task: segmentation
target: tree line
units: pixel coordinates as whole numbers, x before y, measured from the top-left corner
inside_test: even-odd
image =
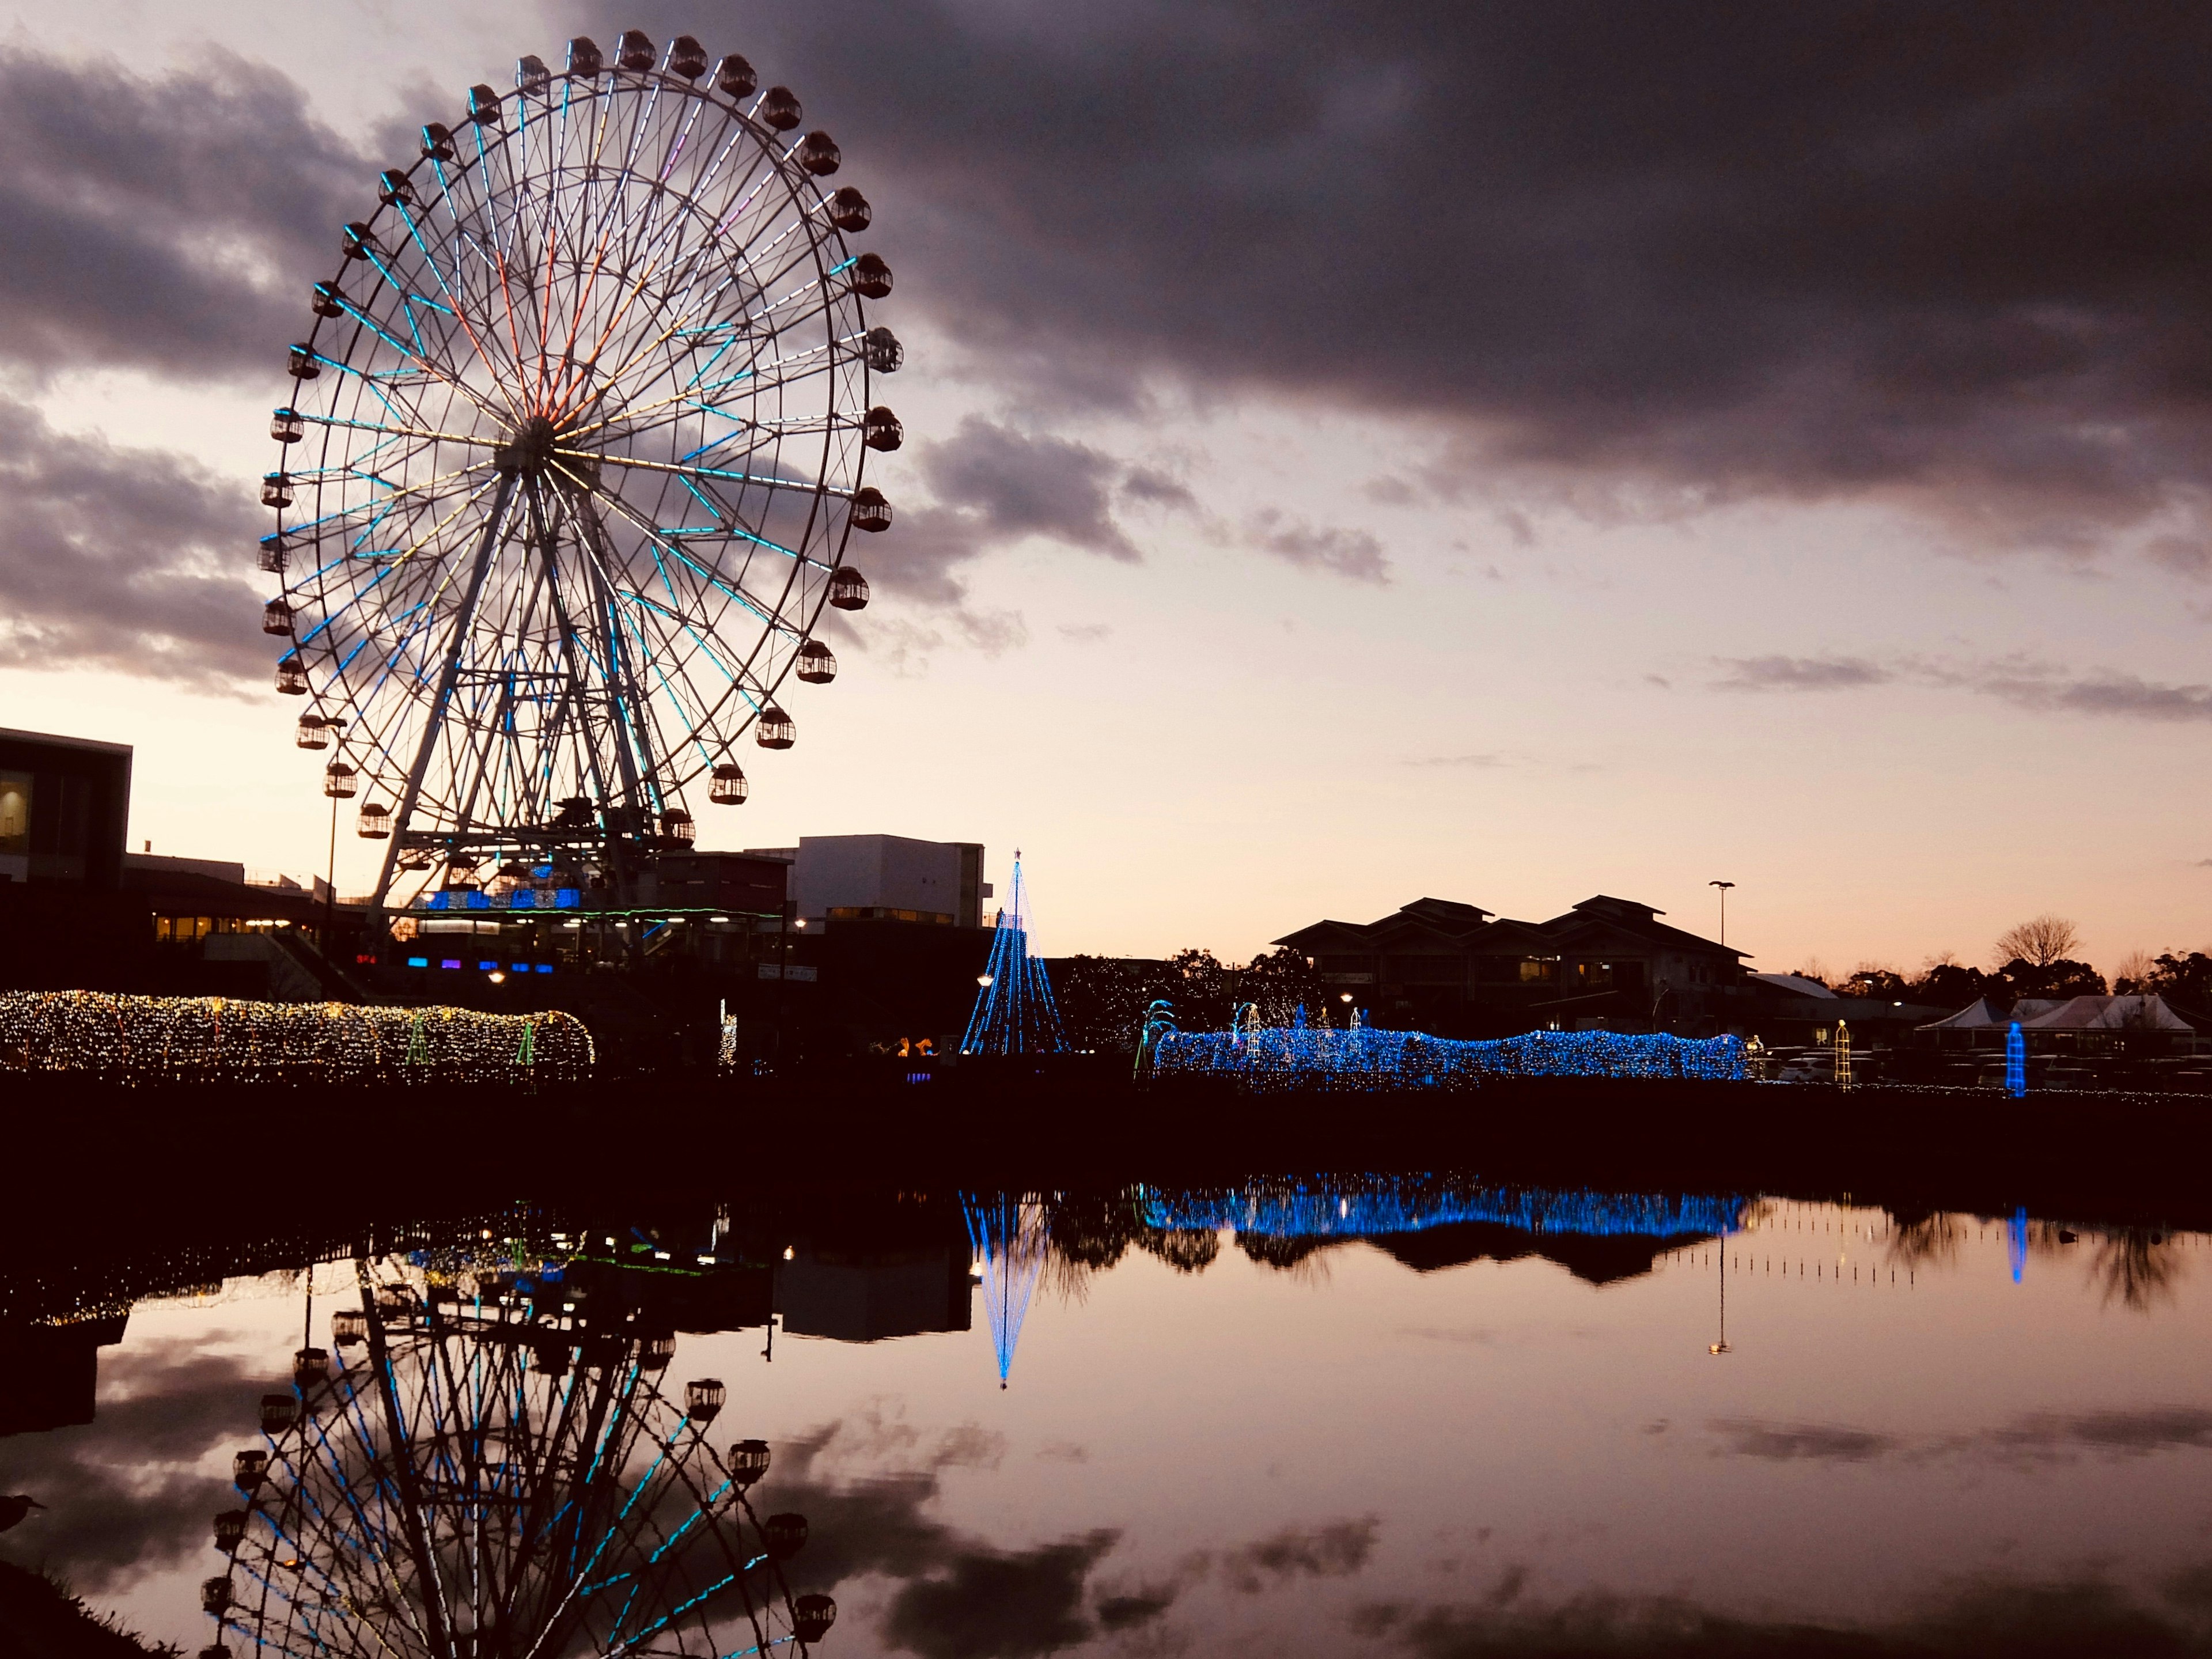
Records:
[[[1911,977],[1881,964],[1863,963],[1850,975],[1832,982],[1816,968],[1798,972],[1845,995],[1956,1008],[1980,998],[2005,1007],[2023,998],[2053,1000],[2109,994],[2106,978],[2074,954],[2081,944],[2078,926],[2066,918],[2045,913],[2005,930],[1992,945],[1988,970],[1962,964],[1948,952],[1932,959]],[[2155,956],[2136,951],[2119,964],[2109,983],[2110,994],[2160,994],[2171,1003],[2199,1011],[2212,1011],[2212,955],[2171,949]]]
[[[1049,964],[1054,991],[1069,1039],[1078,1048],[1133,1050],[1147,1010],[1156,1000],[1170,1003],[1176,1024],[1183,1030],[1226,1030],[1238,1005],[1252,1003],[1258,1024],[1277,1026],[1291,1024],[1302,1007],[1310,1021],[1319,1024],[1328,994],[1320,975],[1303,955],[1284,947],[1243,964],[1224,963],[1209,951],[1192,947],[1161,961],[1079,955],[1054,960]]]

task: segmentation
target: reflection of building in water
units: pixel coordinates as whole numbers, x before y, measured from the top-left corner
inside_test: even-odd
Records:
[[[775,1300],[786,1334],[865,1342],[931,1333],[965,1331],[971,1328],[972,1281],[967,1254],[951,1246],[939,1244],[856,1252],[802,1249],[775,1269]]]
[[[97,1385],[97,1350],[122,1342],[128,1314],[119,1313],[57,1324],[0,1326],[0,1437],[91,1423],[94,1419]]]
[[[215,1542],[231,1565],[203,1586],[203,1605],[225,1631],[290,1659],[375,1654],[392,1659],[553,1659],[574,1652],[708,1659],[787,1648],[802,1656],[835,1618],[829,1597],[791,1595],[782,1569],[807,1538],[803,1516],[757,1513],[748,1495],[770,1464],[766,1442],[712,1438],[726,1394],[717,1379],[665,1382],[677,1342],[652,1306],[651,1276],[584,1259],[510,1273],[446,1275],[389,1258],[358,1265],[359,1301],[330,1316],[331,1347],[301,1350],[291,1389],[263,1397],[261,1443],[238,1453],[234,1469],[247,1505],[215,1517]]]

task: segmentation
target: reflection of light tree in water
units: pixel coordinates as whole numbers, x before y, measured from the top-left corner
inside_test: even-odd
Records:
[[[1018,1199],[1002,1194],[993,1198],[963,1197],[962,1206],[973,1253],[982,1267],[982,1291],[1002,1387],[1006,1385],[1023,1323],[1050,1249],[1045,1201],[1034,1196]]]
[[[706,1438],[725,1395],[718,1381],[689,1382],[679,1404],[660,1385],[674,1340],[646,1330],[611,1277],[585,1285],[554,1272],[503,1284],[487,1275],[468,1297],[387,1263],[378,1273],[360,1263],[361,1305],[332,1316],[336,1363],[320,1348],[301,1351],[293,1392],[264,1397],[265,1448],[239,1454],[236,1474],[251,1505],[216,1518],[216,1544],[234,1558],[229,1573],[204,1585],[204,1603],[262,1652],[315,1659],[566,1659],[586,1654],[722,1659],[805,1647],[825,1632],[836,1609],[826,1596],[790,1597],[781,1566],[805,1540],[803,1516],[756,1514],[746,1495],[769,1463],[765,1442],[740,1441],[724,1456]]]

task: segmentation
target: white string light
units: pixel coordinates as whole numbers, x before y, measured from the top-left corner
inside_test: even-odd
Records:
[[[167,998],[70,991],[0,993],[0,1069],[90,1073],[124,1081],[555,1081],[585,1076],[594,1060],[593,1041],[580,1021],[562,1012],[501,1016],[446,1006],[399,1007],[340,1004],[278,1004],[222,998]]]

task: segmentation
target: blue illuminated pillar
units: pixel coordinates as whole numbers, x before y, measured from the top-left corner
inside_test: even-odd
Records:
[[[2026,1093],[2024,1037],[2020,1022],[2015,1020],[2011,1023],[2007,1038],[2006,1057],[2006,1091],[2013,1098],[2022,1098]]]

